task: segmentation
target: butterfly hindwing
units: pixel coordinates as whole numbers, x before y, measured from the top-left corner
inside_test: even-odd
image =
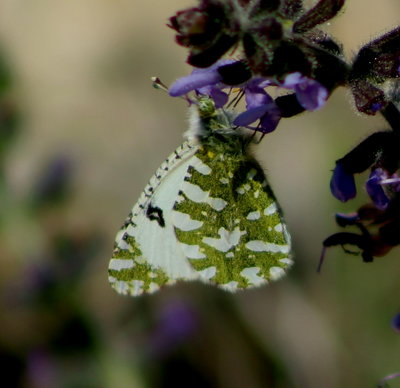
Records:
[[[182,244],[189,261],[195,270],[199,272],[201,280],[213,283],[231,291],[241,288],[258,286],[282,276],[285,268],[291,264],[290,253],[290,239],[274,196],[258,163],[245,152],[242,138],[237,137],[215,142],[205,142],[196,153],[192,164],[189,168],[179,197],[174,206],[173,220],[178,241]]]

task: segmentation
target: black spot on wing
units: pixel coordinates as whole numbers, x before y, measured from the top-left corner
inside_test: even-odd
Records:
[[[150,203],[146,211],[146,216],[149,220],[153,221],[154,220],[158,222],[158,223],[161,227],[165,227],[165,221],[163,216],[163,212],[160,208],[156,207],[153,207]]]

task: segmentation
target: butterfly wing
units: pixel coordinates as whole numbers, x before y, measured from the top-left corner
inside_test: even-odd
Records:
[[[212,283],[232,291],[243,288],[258,286],[281,277],[292,262],[290,255],[290,238],[274,195],[267,183],[264,173],[258,163],[240,149],[236,148],[231,152],[226,149],[216,149],[214,145],[209,144],[201,146],[192,159],[178,200],[174,206],[172,215],[176,236],[193,268],[199,273],[201,280]],[[222,147],[226,147],[223,142],[216,142]]]
[[[149,182],[125,223],[117,235],[113,255],[109,265],[109,280],[114,289],[121,294],[139,295],[145,292],[154,292],[161,286],[165,284],[173,284],[178,278],[193,279],[198,277],[197,272],[193,270],[176,238],[171,218],[173,207],[190,165],[191,156],[197,151],[197,146],[185,142],[161,165]]]

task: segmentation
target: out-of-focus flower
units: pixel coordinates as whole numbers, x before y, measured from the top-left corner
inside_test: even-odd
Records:
[[[49,162],[41,176],[38,179],[32,193],[32,206],[37,207],[61,201],[67,197],[66,196],[70,187],[70,183],[72,170],[72,164],[69,157],[61,156],[62,157],[57,157]]]
[[[43,350],[35,349],[37,350],[32,350],[28,357],[28,361],[27,370],[28,378],[32,385],[36,387],[47,387],[52,388],[57,386],[59,379],[56,363],[53,357],[47,352]]]
[[[199,326],[197,314],[191,305],[182,300],[174,300],[176,301],[171,301],[160,310],[157,323],[155,328],[151,335],[150,342],[150,348],[153,353],[161,356],[171,351],[182,344],[195,334]]]
[[[400,333],[400,313],[399,313],[397,314],[396,314],[392,320],[392,328],[399,333]]]
[[[387,382],[396,378],[400,377],[400,373],[394,373],[385,377],[379,382],[378,387],[379,388],[383,388],[388,387]]]

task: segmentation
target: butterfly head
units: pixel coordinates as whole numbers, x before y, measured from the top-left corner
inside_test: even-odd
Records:
[[[234,112],[223,108],[216,108],[214,100],[207,96],[201,96],[196,100],[194,101],[190,108],[189,117],[189,129],[185,132],[184,137],[189,140],[193,139],[198,141],[211,136],[219,134],[220,135],[231,136],[250,137],[252,132],[245,129],[246,128],[239,127],[233,123],[235,116]]]

